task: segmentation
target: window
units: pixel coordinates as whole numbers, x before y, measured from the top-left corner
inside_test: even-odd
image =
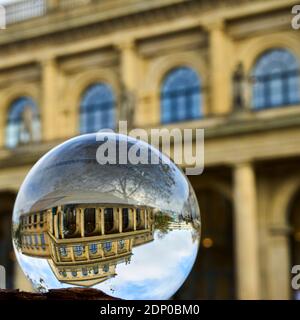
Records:
[[[67,238],[73,237],[76,231],[76,208],[72,206],[66,205],[63,209],[63,218],[64,236]]]
[[[34,234],[34,239],[35,245],[38,249],[39,246],[39,244],[38,235],[36,234]]]
[[[94,266],[93,269],[94,274],[98,274],[99,270],[98,266]]]
[[[92,243],[92,245],[91,243],[89,247],[90,253],[95,254],[96,254],[98,250],[97,245],[96,243]]]
[[[111,251],[112,247],[112,243],[110,242],[104,242],[106,243],[102,243],[104,244],[102,245],[104,250],[107,252]]]
[[[61,270],[63,271],[60,271],[60,273],[63,277],[67,277],[67,274],[65,270]]]
[[[42,228],[43,227],[44,217],[43,213],[40,213],[39,215],[40,227]]]
[[[31,247],[32,245],[32,238],[29,234],[28,236],[28,243]]]
[[[62,257],[66,257],[68,253],[67,254],[67,250],[66,247],[60,247],[59,250],[60,254]]]
[[[129,217],[128,208],[122,208],[122,229],[125,230],[129,227]]]
[[[139,227],[141,223],[141,212],[139,208],[137,208],[136,211],[136,221],[137,227]]]
[[[84,225],[85,235],[87,236],[93,233],[96,227],[96,219],[95,208],[87,208],[85,209],[84,210]]]
[[[98,130],[106,128],[115,129],[115,101],[112,89],[109,85],[102,83],[98,83],[92,85],[87,89],[83,95],[81,102],[80,111],[80,132],[83,133],[97,132]]]
[[[200,80],[197,74],[193,69],[186,67],[179,67],[168,73],[163,82],[161,90],[161,119],[162,123],[169,123],[200,118],[201,114],[201,106],[202,102],[201,91],[201,85]]]
[[[71,273],[73,277],[77,277],[77,271],[75,270],[74,269]]]
[[[82,275],[84,276],[88,276],[88,272],[87,268],[83,268],[82,271]]]
[[[41,234],[40,237],[41,245],[43,250],[47,249],[46,248],[45,238],[44,234]]]
[[[107,264],[106,263],[103,267],[103,271],[106,272],[110,271],[109,270],[109,265]]]
[[[123,249],[125,245],[125,241],[123,240],[119,240],[119,248],[122,249]]]
[[[81,245],[77,245],[73,247],[74,252],[75,256],[81,256],[83,253],[83,246]]]
[[[6,136],[6,146],[10,148],[16,147],[21,144],[25,144],[30,142],[40,140],[40,122],[39,117],[38,110],[36,105],[32,99],[27,97],[20,97],[11,104],[8,115],[7,119]]]
[[[104,211],[104,219],[105,229],[105,233],[107,233],[113,229],[114,223],[113,212],[113,208],[105,208]]]
[[[256,63],[252,72],[253,83],[252,94],[252,106],[257,109],[269,108],[287,105],[296,104],[300,102],[299,64],[295,57],[287,50],[283,49],[272,49],[260,56]]]

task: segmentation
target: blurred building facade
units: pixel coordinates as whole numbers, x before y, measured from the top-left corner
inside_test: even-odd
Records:
[[[68,138],[84,133],[115,126],[120,119],[128,119],[133,128],[205,128],[205,170],[202,175],[189,177],[199,199],[203,225],[202,241],[199,256],[192,273],[175,297],[201,299],[220,298],[285,299],[294,298],[296,293],[291,288],[291,266],[300,263],[300,111],[300,30],[293,30],[291,9],[298,1],[198,0],[60,0],[29,0],[6,6],[7,29],[0,31],[0,262],[8,271],[8,286],[30,289],[12,254],[9,226],[15,196],[25,176],[35,162],[52,147]]]

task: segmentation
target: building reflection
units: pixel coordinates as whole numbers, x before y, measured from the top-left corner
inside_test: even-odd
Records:
[[[121,263],[129,263],[132,255],[132,249],[137,246],[146,244],[154,240],[154,209],[144,206],[138,206],[103,204],[70,204],[66,205],[56,206],[46,210],[41,210],[21,215],[20,220],[18,243],[23,254],[33,257],[46,259],[59,282],[89,287],[104,281],[116,275],[116,266]]]

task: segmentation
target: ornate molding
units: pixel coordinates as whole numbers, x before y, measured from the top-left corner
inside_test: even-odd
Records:
[[[237,3],[240,7],[245,4],[252,5],[254,2],[262,4],[263,0],[256,0],[252,1],[246,0],[233,0],[224,2],[219,0],[201,1],[194,0],[184,1],[168,1],[168,5],[145,8],[139,11],[128,10],[122,13],[111,15],[106,17],[102,15],[92,21],[88,17],[96,11],[95,8],[89,12],[83,8],[80,17],[70,18],[71,23],[65,24],[64,21],[66,17],[60,13],[54,14],[37,19],[30,20],[20,24],[18,29],[16,25],[11,30],[8,28],[2,36],[0,34],[0,45],[1,51],[0,56],[4,57],[19,52],[21,47],[23,51],[29,50],[33,47],[37,48],[41,47],[58,46],[64,43],[73,42],[95,37],[99,37],[99,34],[105,35],[122,30],[134,30],[148,25],[155,26],[157,23],[169,21],[176,21],[181,18],[196,18],[199,22],[199,28],[201,25],[201,16],[205,17],[206,14],[212,18],[217,17],[215,13],[217,7],[222,8],[226,11],[228,16],[231,9],[236,9]],[[59,26],[60,30],[53,29],[53,26]],[[47,27],[45,30],[45,19],[47,19]],[[270,7],[269,3],[264,10],[265,11]],[[20,28],[22,24],[26,31],[25,33],[23,29]]]

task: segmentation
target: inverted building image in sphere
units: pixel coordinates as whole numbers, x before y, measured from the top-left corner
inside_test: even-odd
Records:
[[[69,140],[50,151],[36,163],[27,176],[19,191],[13,212],[13,242],[19,264],[35,289],[42,292],[54,288],[63,288],[76,286],[97,288],[112,296],[124,299],[168,299],[180,288],[190,272],[197,255],[200,237],[200,212],[194,192],[188,180],[178,167],[156,149],[146,143],[123,135],[112,133],[86,134]],[[128,155],[133,153],[137,156],[146,155],[146,160],[141,163],[131,163]],[[115,147],[114,160],[105,163],[109,156],[108,151],[111,147]]]

